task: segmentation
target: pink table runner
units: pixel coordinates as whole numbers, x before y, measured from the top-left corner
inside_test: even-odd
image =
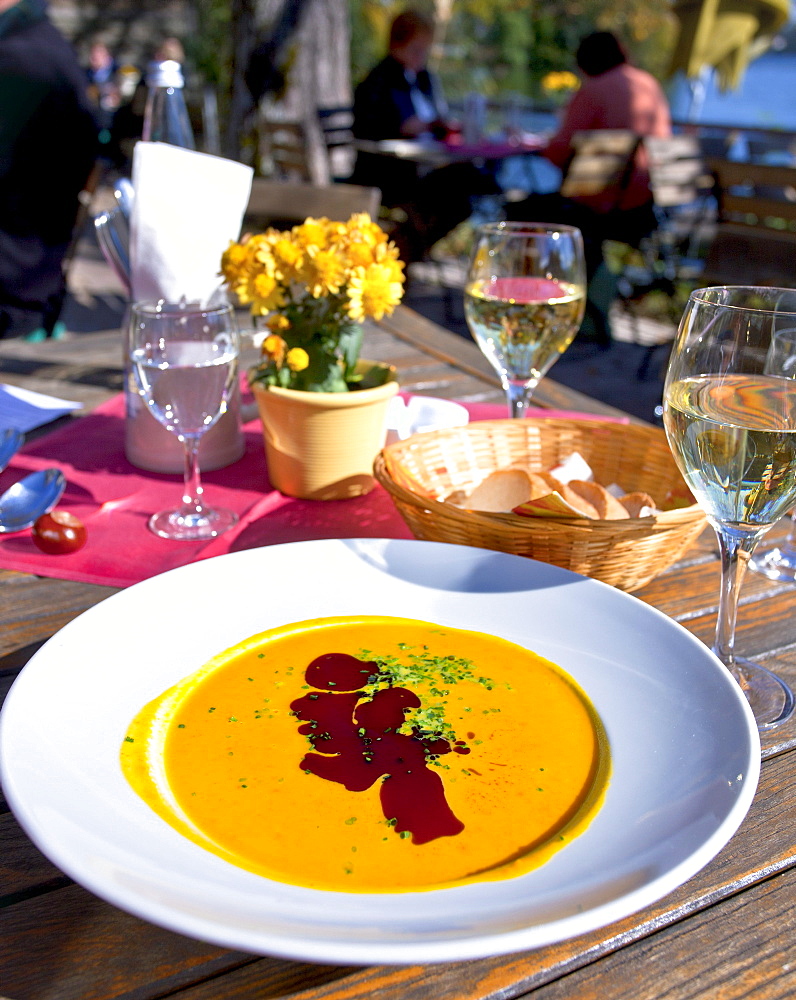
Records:
[[[36,548],[28,531],[0,536],[0,568],[95,584],[124,587],[186,563],[233,551],[277,543],[335,537],[382,537],[403,539],[413,537],[393,505],[388,493],[378,485],[368,496],[340,501],[305,501],[288,498],[272,488],[268,481],[259,419],[244,425],[246,443],[245,456],[229,467],[202,475],[207,503],[231,508],[239,514],[241,522],[223,536],[206,542],[176,542],[158,538],[146,528],[150,514],[179,502],[181,478],[138,470],[124,457],[124,400],[120,394],[82,418],[31,443],[17,455],[0,479],[0,491],[33,470],[55,465],[65,473],[69,485],[58,506],[77,515],[87,527],[89,541],[76,553],[58,556],[44,554]],[[503,405],[467,404],[471,419],[501,419],[507,414]],[[590,418],[586,415],[539,410],[538,416]]]

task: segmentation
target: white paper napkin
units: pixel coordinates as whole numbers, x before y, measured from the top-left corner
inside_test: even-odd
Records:
[[[133,184],[135,192],[131,218],[131,262],[132,294],[134,301],[165,299],[176,303],[183,297],[190,302],[208,303],[221,285],[220,270],[221,255],[231,240],[238,239],[250,193],[253,169],[238,162],[165,144],[139,141],[135,146],[133,160]]]
[[[0,384],[0,430],[11,428],[25,432],[46,424],[64,415],[81,408],[82,404],[53,397],[15,386]]]
[[[390,402],[387,413],[387,445],[405,439],[415,433],[444,428],[466,425],[469,421],[469,414],[465,407],[452,401],[431,397],[413,396],[406,402],[401,396],[395,396]]]

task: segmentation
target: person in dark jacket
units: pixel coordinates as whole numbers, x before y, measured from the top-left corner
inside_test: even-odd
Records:
[[[69,43],[48,20],[46,0],[0,0],[0,337],[52,335],[65,298],[64,258],[69,247],[79,206],[79,195],[91,172],[98,152],[97,127],[87,96],[85,76]]]
[[[397,16],[391,26],[388,54],[357,87],[355,92],[353,132],[356,138],[365,140],[416,139],[424,137],[443,138],[448,133],[447,108],[439,83],[426,66],[433,40],[433,22],[422,13],[410,9]],[[408,218],[392,235],[406,263],[422,258],[433,244],[470,215],[472,196],[495,193],[499,190],[493,177],[466,163],[449,165],[419,177],[416,163],[367,152],[359,152],[352,178],[352,182],[381,188],[383,205],[402,208]]]
[[[354,107],[354,131],[357,138],[376,140],[402,138],[416,138],[428,132],[440,138],[447,133],[447,109],[439,83],[425,66],[433,40],[433,24],[427,17],[415,11],[407,11],[395,17],[390,30],[389,53],[356,88]]]

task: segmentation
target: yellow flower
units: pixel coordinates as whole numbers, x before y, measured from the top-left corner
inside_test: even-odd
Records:
[[[248,276],[242,276],[238,279],[228,278],[227,281],[232,291],[238,298],[241,305],[249,305],[252,301],[252,297],[250,289],[250,282]]]
[[[542,87],[545,91],[552,92],[567,90],[575,90],[579,88],[580,82],[577,76],[573,73],[569,71],[551,71],[544,76],[541,82]]]
[[[400,263],[396,261],[386,261],[382,263],[374,263],[365,268],[359,268],[349,284],[348,292],[349,298],[349,316],[356,321],[361,321],[368,317],[380,320],[384,315],[392,312],[401,299],[403,292],[403,276]]]
[[[291,325],[289,319],[284,315],[280,313],[276,313],[266,320],[266,325],[268,329],[275,333],[289,329]]]
[[[314,298],[336,294],[340,291],[345,279],[345,268],[343,260],[335,253],[331,251],[311,249],[310,257],[314,274],[307,279],[308,289]]]
[[[245,267],[248,260],[248,250],[245,244],[231,242],[222,255],[222,261],[221,266],[222,274],[227,281],[235,281],[240,279],[241,272]]]
[[[277,281],[274,274],[263,272],[256,275],[251,285],[251,311],[253,315],[265,315],[279,308],[284,303],[284,291]]]
[[[303,262],[303,253],[302,248],[286,236],[282,236],[273,246],[273,256],[276,270],[284,281],[290,282],[297,279]]]
[[[286,361],[288,368],[294,372],[299,372],[305,370],[309,364],[309,356],[304,349],[296,347],[287,352]]]
[[[402,269],[404,263],[400,261],[400,253],[398,247],[392,242],[387,242],[385,238],[385,242],[381,243],[374,247],[374,261],[379,262],[392,261],[398,263]]]
[[[267,384],[293,385],[294,375],[310,368],[322,373],[350,362],[343,358],[343,332],[351,321],[358,322],[370,317],[380,319],[395,308],[402,298],[404,275],[397,248],[378,224],[365,213],[355,213],[346,221],[331,221],[326,218],[311,218],[285,232],[273,228],[230,244],[222,256],[221,269],[229,290],[236,294],[241,305],[247,305],[252,315],[265,317],[266,332],[257,379]],[[302,347],[289,348],[287,330],[292,341],[300,340]]]
[[[386,235],[379,225],[371,220],[370,216],[366,213],[355,213],[349,218],[346,228],[349,238],[353,240],[365,242],[374,245],[379,242],[386,240]]]
[[[348,255],[350,263],[354,267],[364,267],[373,262],[374,258],[373,247],[365,242],[352,242],[348,248]]]
[[[274,362],[279,368],[285,359],[287,345],[283,338],[277,334],[273,333],[263,340],[261,351],[263,356]]]
[[[315,248],[322,249],[326,247],[327,243],[327,230],[328,220],[324,218],[319,220],[309,218],[302,224],[296,227],[292,231],[293,237],[300,248],[305,249]]]

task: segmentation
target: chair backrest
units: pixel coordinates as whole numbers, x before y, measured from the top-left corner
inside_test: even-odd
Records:
[[[707,254],[704,277],[711,282],[794,286],[796,282],[796,167],[718,160],[710,160],[709,165],[714,178],[718,212],[716,232]]]
[[[330,184],[331,176],[328,153],[319,124],[296,120],[287,120],[272,118],[262,115],[259,122],[259,155],[261,172],[268,177],[319,185]]]
[[[645,137],[642,142],[647,155],[647,162],[653,199],[656,206],[663,209],[691,205],[712,188],[712,178],[704,161],[699,139],[695,136],[681,134],[668,137]]]
[[[318,108],[318,116],[327,148],[332,149],[342,146],[350,146],[354,139],[353,128],[354,117],[353,106],[343,106]]]
[[[719,222],[748,226],[752,229],[769,234],[773,231],[790,231],[796,235],[796,167],[722,160],[711,160],[709,166],[714,178],[718,204]]]
[[[280,228],[292,226],[309,217],[325,217],[335,220],[346,220],[354,213],[367,212],[373,220],[377,220],[381,199],[381,192],[376,188],[345,184],[322,186],[292,182],[271,181],[263,178],[255,177],[252,183],[252,189],[244,220],[244,228],[255,226],[259,229],[271,226]]]
[[[356,154],[354,143],[353,123],[354,121],[353,106],[343,106],[318,108],[318,116],[329,159],[332,179],[344,179],[350,177],[353,171]]]
[[[609,191],[614,192],[618,202],[632,172],[634,158],[640,142],[640,136],[628,130],[606,130],[599,130],[576,132],[571,141],[572,155],[565,168],[561,186],[561,194],[566,198],[593,197]]]

